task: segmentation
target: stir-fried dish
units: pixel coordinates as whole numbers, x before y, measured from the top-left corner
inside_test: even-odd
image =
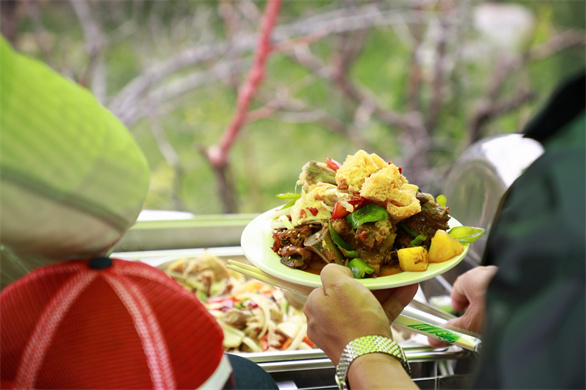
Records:
[[[241,274],[227,269],[224,261],[206,252],[204,256],[193,258],[183,258],[168,263],[161,267],[165,272],[179,283],[196,294],[211,314],[216,318],[224,333],[224,350],[230,352],[253,352],[306,349],[315,348],[314,344],[306,336],[306,319],[301,310],[290,304],[282,290],[267,284],[254,280],[248,280]]]
[[[279,197],[292,200],[275,213],[272,223],[274,244],[271,249],[280,256],[283,264],[289,267],[318,273],[325,264],[332,262],[349,266],[356,278],[390,275],[405,271],[426,271],[429,262],[439,262],[447,260],[462,253],[465,249],[459,240],[449,235],[443,236],[449,229],[450,214],[445,204],[430,194],[421,192],[417,186],[410,183],[402,173],[402,169],[376,155],[360,150],[356,154],[348,156],[342,165],[329,158],[324,162],[311,161],[305,164],[297,182],[300,193],[283,194]],[[472,228],[476,234],[482,229]]]

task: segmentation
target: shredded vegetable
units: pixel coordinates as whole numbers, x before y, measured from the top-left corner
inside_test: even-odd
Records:
[[[316,348],[306,337],[306,320],[301,310],[289,304],[282,290],[256,280],[246,280],[243,275],[226,269],[224,261],[214,256],[207,254],[201,257],[179,259],[161,266],[166,273],[195,294],[221,326],[224,334],[224,349],[228,352],[257,352]],[[288,341],[288,345],[282,346]]]

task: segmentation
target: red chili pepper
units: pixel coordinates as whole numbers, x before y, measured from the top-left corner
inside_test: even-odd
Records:
[[[318,213],[319,212],[317,208],[313,207],[310,207],[306,209],[309,210],[313,216],[316,216]]]
[[[268,341],[268,334],[266,334],[261,338],[259,340],[260,344],[263,351],[264,351],[268,350],[269,346]]]
[[[354,210],[352,211],[355,211],[361,208],[370,203],[371,203],[371,201],[363,197],[358,198],[360,199],[354,200],[349,201],[347,202],[354,206]]]
[[[327,167],[335,171],[337,171],[341,166],[342,165],[338,162],[328,157],[326,160],[326,163]]]
[[[340,202],[336,202],[332,214],[332,219],[338,219],[343,218],[351,212],[344,208]],[[371,203],[371,201],[365,198],[361,197],[359,199],[353,200],[348,201],[349,204],[353,206],[353,212],[361,208],[367,204]]]
[[[350,213],[348,211],[344,208],[340,202],[336,202],[333,209],[332,215],[332,219],[338,219],[343,218]]]

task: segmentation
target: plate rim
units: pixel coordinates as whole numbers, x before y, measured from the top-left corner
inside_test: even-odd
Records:
[[[283,206],[277,206],[260,214],[246,225],[241,235],[241,247],[245,256],[253,265],[272,276],[287,282],[314,288],[321,287],[321,279],[318,275],[295,269],[290,268],[282,264],[277,254],[272,251],[271,220],[270,216]],[[427,271],[421,272],[412,272],[404,271],[398,274],[374,278],[358,279],[364,286],[371,290],[385,289],[420,283],[433,278],[450,270],[460,263],[467,256],[470,244],[463,243],[465,249],[463,253],[451,259],[441,263],[430,263]],[[268,255],[278,262],[279,267],[275,268],[266,263],[263,258]],[[450,215],[449,226],[453,227],[463,225],[455,218]],[[396,277],[400,274],[404,277]],[[388,284],[389,278],[393,278]]]

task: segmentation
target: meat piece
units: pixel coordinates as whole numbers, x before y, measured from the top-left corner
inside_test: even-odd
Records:
[[[378,276],[382,265],[388,263],[391,259],[391,253],[396,235],[395,229],[390,220],[386,219],[371,223],[366,223],[360,226],[356,231],[355,235],[356,247],[360,255],[360,258],[375,270],[373,276]]]
[[[211,293],[211,287],[213,283],[214,279],[213,271],[207,269],[203,271],[197,276],[197,280],[201,283],[200,290],[201,291],[208,297]]]
[[[398,229],[398,236],[395,244],[395,248],[409,247],[411,242],[415,237],[407,231],[410,230],[418,235],[423,235],[428,238],[422,244],[429,246],[432,238],[438,229],[445,230],[449,229],[448,221],[450,217],[448,208],[442,207],[433,201],[433,197],[423,193],[418,193],[417,197],[421,204],[421,212],[411,217],[406,219],[401,222],[408,229]]]
[[[252,314],[248,311],[237,309],[230,309],[222,315],[222,319],[225,323],[234,327],[241,330],[245,328],[247,324],[247,322],[250,318]]]
[[[292,246],[288,246],[281,249],[281,263],[289,267],[297,269],[306,269],[313,260],[315,255],[314,252],[309,249],[300,247]]]
[[[315,233],[306,239],[304,243],[305,247],[312,250],[316,254],[326,263],[335,263],[343,265],[345,262],[345,258],[331,238],[329,231],[329,226],[326,224],[319,232]]]
[[[293,229],[278,229],[274,230],[272,235],[274,241],[272,250],[279,255],[282,256],[281,252],[282,248],[289,246],[302,247],[305,239],[321,229],[322,225],[320,224],[308,224],[299,226]]]

